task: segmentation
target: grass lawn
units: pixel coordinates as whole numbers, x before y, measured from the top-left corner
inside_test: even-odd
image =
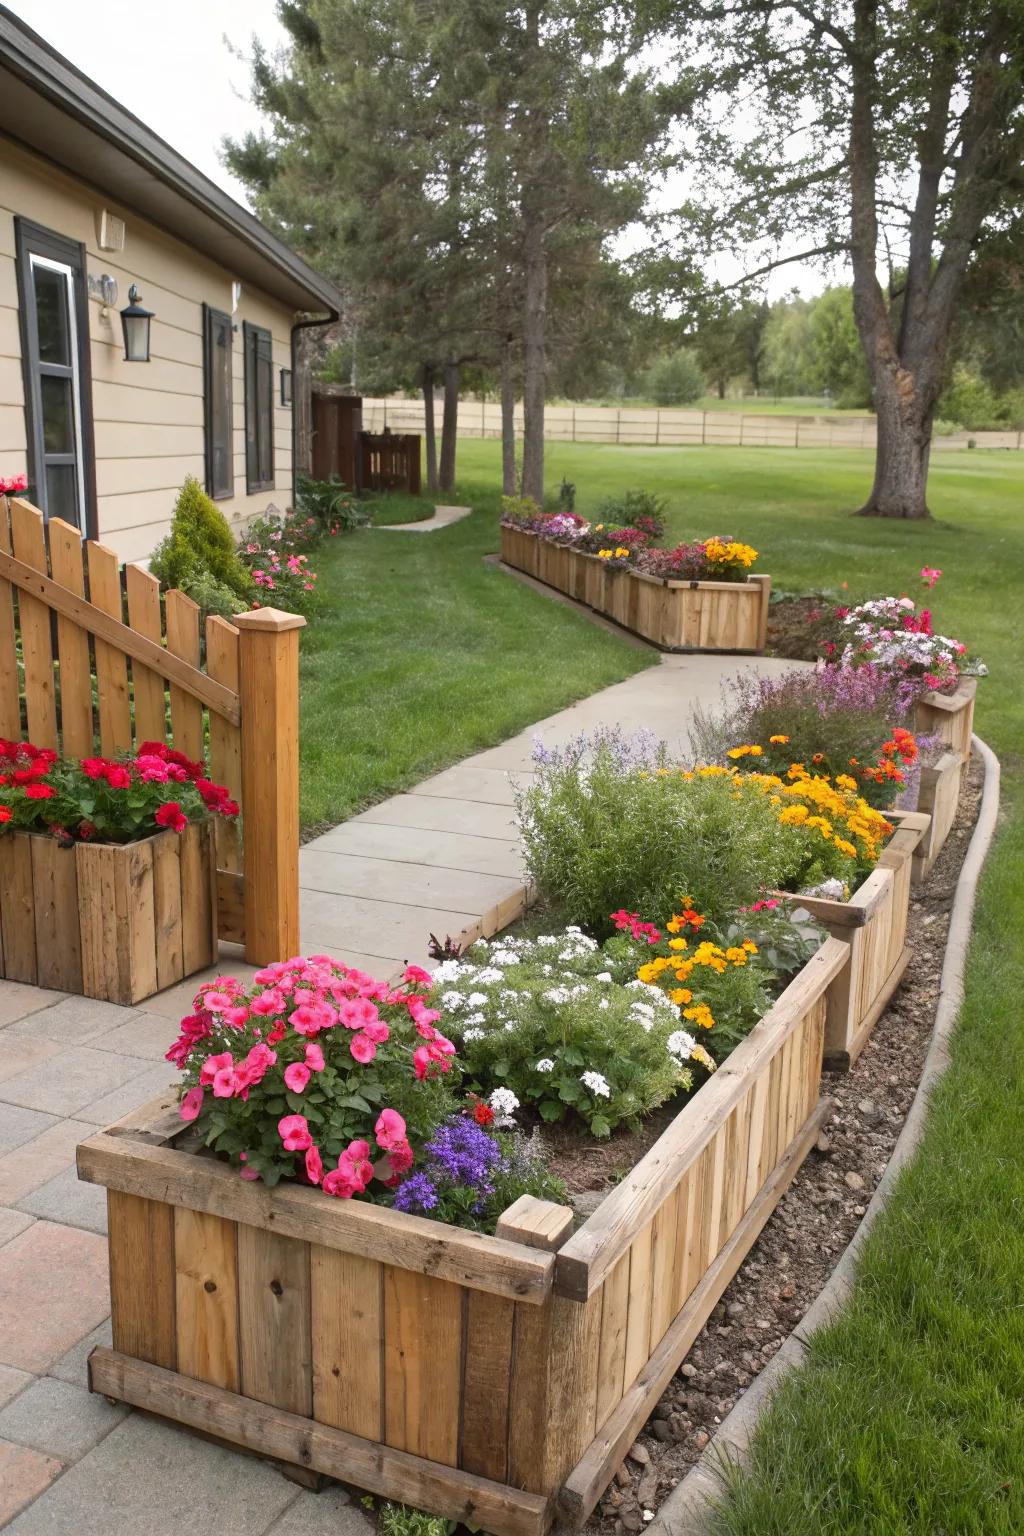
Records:
[[[946,574],[931,598],[941,624],[986,659],[992,674],[980,684],[976,726],[1003,762],[1003,826],[984,875],[970,956],[967,995],[953,1045],[953,1065],[936,1095],[924,1145],[869,1239],[853,1305],[839,1322],[817,1336],[808,1365],[789,1382],[756,1437],[752,1470],[739,1479],[716,1519],[716,1530],[729,1536],[1007,1536],[1024,1531],[1024,1013],[1024,688],[1016,649],[1024,555],[1024,460],[1008,454],[942,452],[933,459],[930,491],[935,521],[920,525],[850,518],[870,486],[871,455],[852,451],[628,448],[551,444],[546,468],[549,486],[566,476],[577,484],[579,510],[590,511],[602,494],[633,485],[656,489],[669,498],[672,536],[733,532],[762,550],[761,564],[782,588],[849,586],[851,598],[878,591],[917,592],[921,564],[940,566]],[[492,484],[498,468],[497,444],[460,443],[463,492]],[[493,547],[494,533],[482,530],[477,547]]]
[[[328,542],[316,559],[323,612],[309,623],[301,648],[301,816],[307,833],[336,823],[365,805],[413,785],[421,779],[652,663],[653,656],[482,562],[485,554],[497,549],[498,494],[477,485],[461,488],[455,501],[471,500],[479,510],[463,522],[429,533],[365,530]]]
[[[616,399],[604,398],[581,401],[557,401],[552,404],[581,407],[600,406],[612,409],[677,409],[695,411],[711,411],[744,414],[795,415],[838,420],[872,417],[873,411],[861,408],[841,408],[827,402],[821,397],[756,397],[719,399],[718,395],[707,395],[689,404],[676,407],[659,407],[657,402],[643,398]]]

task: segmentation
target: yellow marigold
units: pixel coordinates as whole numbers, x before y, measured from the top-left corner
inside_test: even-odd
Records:
[[[770,744],[780,745],[790,743],[790,736],[783,734],[775,734],[769,737]]]
[[[689,1059],[697,1062],[703,1066],[710,1072],[715,1072],[717,1065],[714,1060],[706,1050],[697,1043],[691,1051]]]
[[[709,1030],[713,1028],[715,1021],[712,1013],[707,1004],[699,1003],[683,1010],[683,1018],[695,1024],[701,1028]]]
[[[855,779],[848,775],[840,774],[835,777],[835,781],[836,786],[844,790],[855,790],[857,786]]]
[[[678,1006],[681,1006],[692,1001],[692,993],[688,988],[679,987],[669,991],[668,995],[671,1001]]]
[[[834,845],[836,849],[845,855],[852,858],[857,856],[857,850],[855,845],[844,839],[837,837],[834,840]]]
[[[682,951],[688,948],[688,944],[686,940],[678,937],[669,940],[669,948],[676,951]]]
[[[805,806],[797,804],[788,806],[779,813],[779,821],[784,825],[799,826],[808,819],[809,812]]]
[[[825,817],[815,815],[808,817],[805,825],[809,828],[814,828],[821,831],[825,836],[829,836],[833,831],[832,825]]]
[[[629,547],[620,547],[615,550],[615,556],[618,558],[628,557],[630,553]]]
[[[747,953],[745,949],[739,946],[730,946],[725,952],[727,959],[735,966],[741,966],[747,964]]]
[[[674,972],[676,980],[682,982],[688,980],[694,967],[694,962],[691,960],[686,960]]]
[[[613,558],[613,551],[610,549],[602,549],[597,552],[597,557],[600,559],[605,560]]]
[[[737,759],[747,756],[760,756],[763,752],[763,748],[757,744],[744,744],[728,750],[726,755],[731,759]]]
[[[748,939],[743,941],[742,942],[742,947],[748,954],[758,954],[758,946],[752,941]]]

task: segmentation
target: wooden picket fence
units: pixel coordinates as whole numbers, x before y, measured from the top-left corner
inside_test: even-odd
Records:
[[[238,824],[217,821],[217,894],[219,939],[244,944],[246,959],[259,965],[295,954],[299,947],[298,839],[298,633],[306,620],[268,607],[239,615],[233,622],[207,617],[205,667],[201,665],[200,611],[180,590],[161,594],[158,580],[139,565],[121,566],[116,553],[59,519],[48,520],[25,499],[0,496],[0,738],[26,739],[71,757],[129,752],[146,740],[165,740],[192,759],[207,758],[211,779],[226,784],[243,811]]]

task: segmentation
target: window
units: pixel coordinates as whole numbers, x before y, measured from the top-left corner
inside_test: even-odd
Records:
[[[84,247],[29,221],[16,218],[17,273],[29,460],[29,477],[35,499],[47,517],[58,517],[88,533],[94,499],[87,295]]]
[[[244,354],[246,464],[247,493],[274,487],[273,450],[273,367],[271,335],[269,331],[245,322],[243,326]]]
[[[214,498],[230,497],[234,490],[232,365],[233,329],[231,317],[204,304],[203,308],[205,473],[207,491]]]

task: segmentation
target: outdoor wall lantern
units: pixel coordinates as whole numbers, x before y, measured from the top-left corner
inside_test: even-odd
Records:
[[[290,406],[293,400],[292,383],[292,370],[288,369],[280,369],[280,402],[282,406]]]
[[[140,305],[141,295],[136,284],[132,284],[129,290],[129,305],[121,311],[121,316],[124,336],[125,360],[131,362],[150,362],[150,329],[153,313]]]

